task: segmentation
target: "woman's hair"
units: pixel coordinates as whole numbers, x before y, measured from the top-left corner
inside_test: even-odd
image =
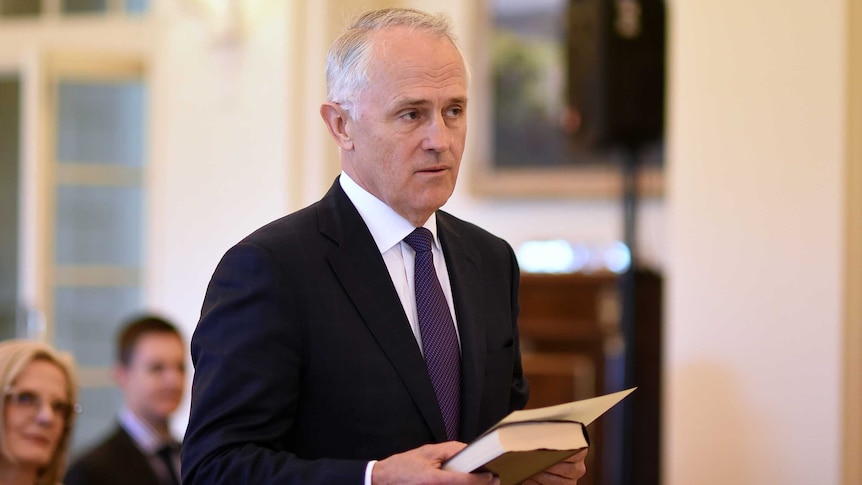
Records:
[[[62,370],[66,377],[68,393],[66,399],[73,405],[77,403],[78,393],[77,375],[73,357],[69,353],[55,351],[49,344],[34,340],[17,339],[0,342],[0,389],[4,394],[4,398],[0,400],[0,416],[4,417],[0,422],[0,451],[7,461],[13,459],[8,453],[6,441],[6,425],[5,421],[7,400],[5,394],[28,364],[34,361],[44,361],[52,363]],[[63,433],[51,460],[45,468],[41,470],[37,478],[37,485],[54,485],[60,481],[65,471],[67,457],[71,439],[71,434],[75,419],[76,413],[72,412],[64,424]]]
[[[391,27],[401,26],[434,34],[450,41],[464,60],[463,52],[453,31],[451,19],[443,13],[431,14],[414,9],[398,8],[386,8],[365,13],[356,19],[330,46],[326,59],[326,76],[328,100],[339,104],[355,118],[360,116],[355,107],[356,97],[366,85],[371,65],[372,33]],[[465,71],[467,66],[464,62]]]

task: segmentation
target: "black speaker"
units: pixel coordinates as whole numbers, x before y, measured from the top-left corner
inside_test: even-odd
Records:
[[[570,0],[568,24],[568,91],[567,130],[576,144],[591,148],[622,146],[633,148],[661,140],[663,136],[664,116],[665,48],[665,11],[664,0]]]

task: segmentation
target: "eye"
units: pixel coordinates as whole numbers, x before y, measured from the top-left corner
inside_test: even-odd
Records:
[[[68,418],[71,413],[72,409],[72,405],[66,402],[62,401],[53,401],[51,404],[51,408],[55,414],[64,418]]]
[[[34,392],[25,391],[18,394],[14,397],[15,401],[20,405],[29,407],[39,405],[39,398]]]
[[[419,112],[414,110],[415,111],[409,111],[405,112],[399,116],[403,119],[410,120],[416,120],[420,118],[420,116]]]
[[[464,111],[462,107],[460,106],[454,106],[452,107],[451,107],[445,111],[445,116],[452,118],[456,118],[460,116],[463,112]]]

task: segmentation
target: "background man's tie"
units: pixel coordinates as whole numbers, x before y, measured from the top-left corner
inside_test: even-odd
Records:
[[[422,346],[428,372],[443,416],[447,439],[456,440],[459,432],[461,388],[460,383],[460,351],[456,331],[449,307],[444,295],[434,267],[431,245],[433,236],[428,229],[421,227],[416,229],[404,239],[415,251],[415,290],[416,302]]]
[[[180,485],[181,483],[174,466],[173,456],[174,448],[170,445],[166,445],[158,450],[156,454],[167,467],[168,475],[166,479],[165,485]]]

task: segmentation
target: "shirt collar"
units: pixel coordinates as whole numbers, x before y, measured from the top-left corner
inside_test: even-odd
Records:
[[[124,406],[120,411],[119,416],[119,420],[122,426],[144,452],[151,454],[156,453],[159,449],[167,444],[173,445],[176,442],[170,437],[163,437],[145,421],[132,412],[129,408]]]
[[[342,188],[357,210],[368,228],[381,254],[398,244],[416,228],[411,223],[383,202],[360,186],[342,170],[339,180]],[[422,225],[431,231],[433,238],[433,244],[439,249],[440,245],[437,233],[436,212]]]

